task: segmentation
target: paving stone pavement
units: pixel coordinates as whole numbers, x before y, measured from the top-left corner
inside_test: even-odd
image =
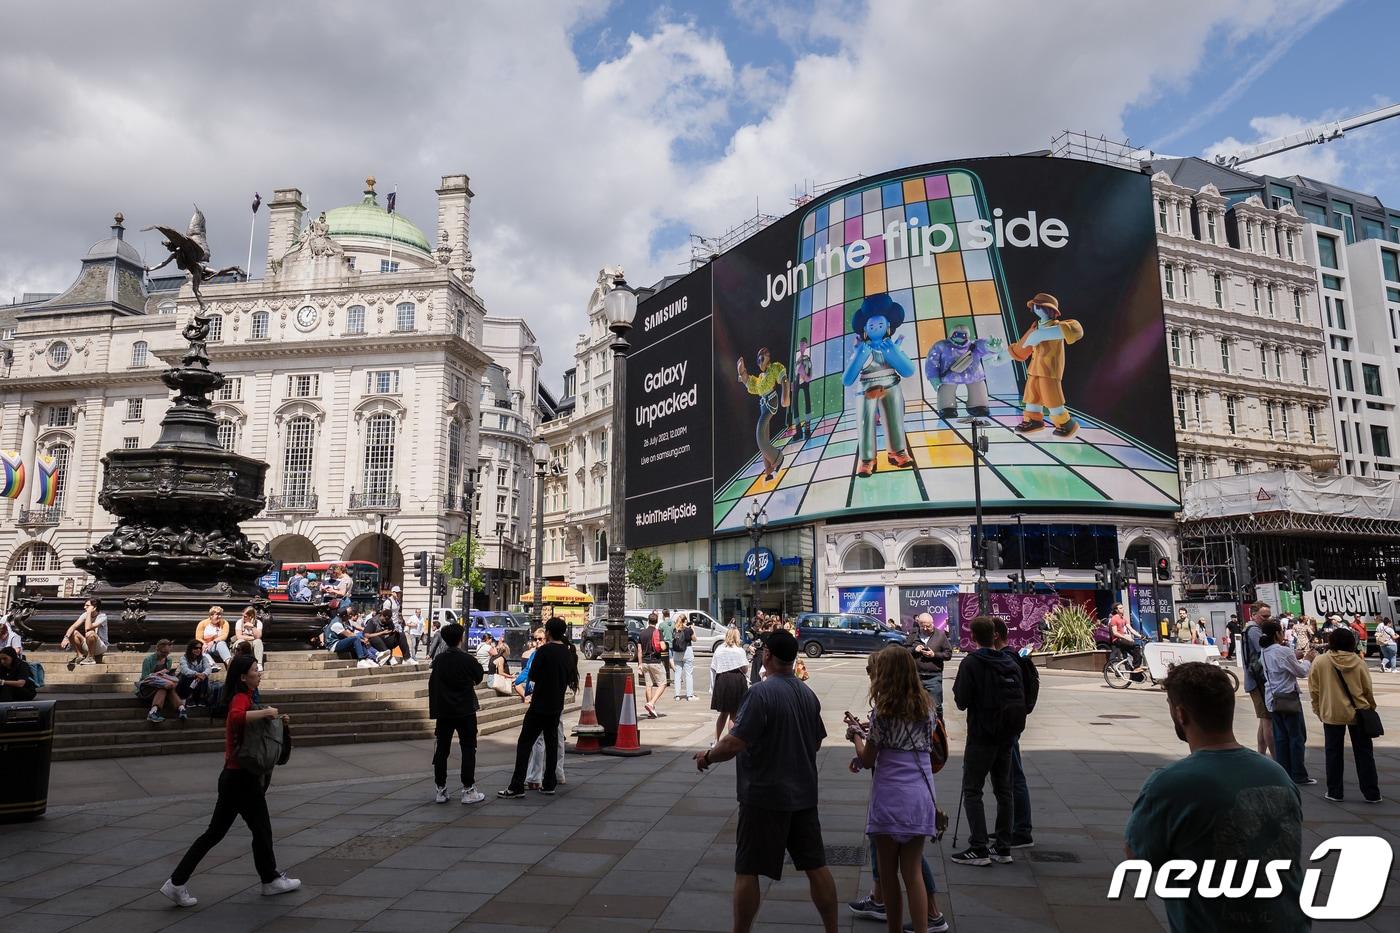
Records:
[[[201,902],[194,910],[176,910],[156,890],[208,818],[220,761],[213,755],[56,763],[46,818],[0,829],[0,927],[9,933],[29,931],[253,931],[533,931],[728,930],[737,811],[732,763],[698,774],[689,756],[714,738],[707,696],[679,703],[666,694],[658,720],[643,720],[642,739],[654,754],[643,758],[567,757],[567,783],[555,798],[495,799],[513,761],[513,734],[486,737],[479,748],[478,784],[490,797],[480,806],[434,805],[426,741],[299,749],[269,791],[279,865],[304,882],[299,891],[272,899],[260,896],[242,823],[206,859],[189,885]],[[1033,800],[1036,848],[1017,852],[1015,865],[978,868],[951,864],[952,838],[928,846],[941,908],[958,931],[1076,931],[1112,927],[1143,932],[1165,929],[1160,903],[1107,902],[1108,879],[1121,856],[1123,824],[1142,780],[1186,750],[1173,734],[1160,690],[1110,690],[1095,676],[1048,673],[1022,748]],[[829,737],[820,755],[822,823],[828,846],[862,847],[869,774],[850,775],[841,712],[865,710],[864,658],[823,658],[812,663],[812,685],[822,698]],[[1400,756],[1393,735],[1376,744],[1385,806],[1325,803],[1319,787],[1303,788],[1307,818],[1304,851],[1335,834],[1369,834],[1400,844]],[[803,876],[789,871],[781,882],[765,881],[757,929],[785,931],[820,929]],[[953,756],[936,781],[941,807],[955,814],[964,721],[948,701]],[[1400,885],[1391,884],[1380,910],[1363,922],[1314,930],[1400,930]],[[869,861],[832,867],[841,901],[855,900],[870,889]],[[1382,716],[1400,725],[1400,683],[1376,677]],[[1244,697],[1237,707],[1237,735],[1252,743],[1253,716]],[[842,905],[840,929],[876,933],[884,925],[852,917]],[[1321,729],[1310,729],[1309,764],[1321,776]]]

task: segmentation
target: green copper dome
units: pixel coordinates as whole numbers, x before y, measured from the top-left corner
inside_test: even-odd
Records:
[[[329,235],[333,238],[344,237],[365,237],[381,239],[416,248],[426,253],[431,253],[429,240],[419,228],[400,214],[391,214],[378,204],[372,177],[368,180],[363,200],[359,203],[336,208],[326,212],[325,216]]]

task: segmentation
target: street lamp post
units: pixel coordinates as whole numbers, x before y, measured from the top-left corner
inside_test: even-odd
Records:
[[[986,543],[983,520],[983,507],[980,483],[980,470],[988,439],[980,433],[980,429],[990,423],[973,416],[963,422],[970,425],[972,437],[972,450],[974,461],[974,482],[976,537],[974,555],[974,565],[978,571],[976,587],[978,598],[979,614],[984,616],[990,614],[990,596],[986,573]]]
[[[496,523],[495,530],[498,546],[498,559],[494,582],[494,588],[495,604],[492,608],[499,612],[503,607],[504,587],[504,523]]]
[[[386,585],[393,585],[385,562],[386,552],[385,524],[387,515],[383,512],[378,512],[379,526],[377,539],[378,547],[378,560],[380,580],[380,591],[384,590]]]
[[[614,339],[612,343],[613,367],[610,476],[611,482],[610,502],[611,514],[608,557],[607,629],[604,641],[603,667],[599,671],[595,703],[598,720],[605,730],[602,742],[605,747],[615,745],[626,682],[632,678],[625,617],[625,501],[626,359],[630,346],[626,339],[637,310],[637,295],[620,273],[604,300],[605,310]]]
[[[755,499],[749,512],[745,517],[745,526],[750,537],[752,550],[756,552],[766,529],[768,518],[766,514],[766,509],[760,506],[759,501]],[[751,621],[756,619],[759,608],[760,582],[756,562],[752,578],[753,594],[752,592]]]
[[[465,578],[462,584],[463,590],[462,610],[464,618],[469,619],[474,600],[474,593],[471,582],[474,567],[472,548],[474,496],[474,470],[466,470],[462,495],[464,500],[465,524],[467,540],[465,566]]]
[[[543,526],[544,484],[546,476],[550,449],[548,444],[538,439],[533,446],[536,469],[535,542],[533,592],[533,616],[537,626],[544,622],[542,598],[543,594],[543,550],[544,530]]]

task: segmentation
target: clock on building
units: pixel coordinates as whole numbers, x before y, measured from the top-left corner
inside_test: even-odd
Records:
[[[295,323],[298,328],[303,331],[307,331],[315,327],[319,320],[320,313],[316,307],[311,305],[304,305],[296,312]]]

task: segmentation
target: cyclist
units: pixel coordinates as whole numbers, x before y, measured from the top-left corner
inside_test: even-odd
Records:
[[[1135,633],[1129,623],[1122,604],[1115,604],[1109,621],[1112,646],[1121,653],[1126,652],[1131,656],[1134,672],[1141,670],[1143,666],[1142,651]]]

